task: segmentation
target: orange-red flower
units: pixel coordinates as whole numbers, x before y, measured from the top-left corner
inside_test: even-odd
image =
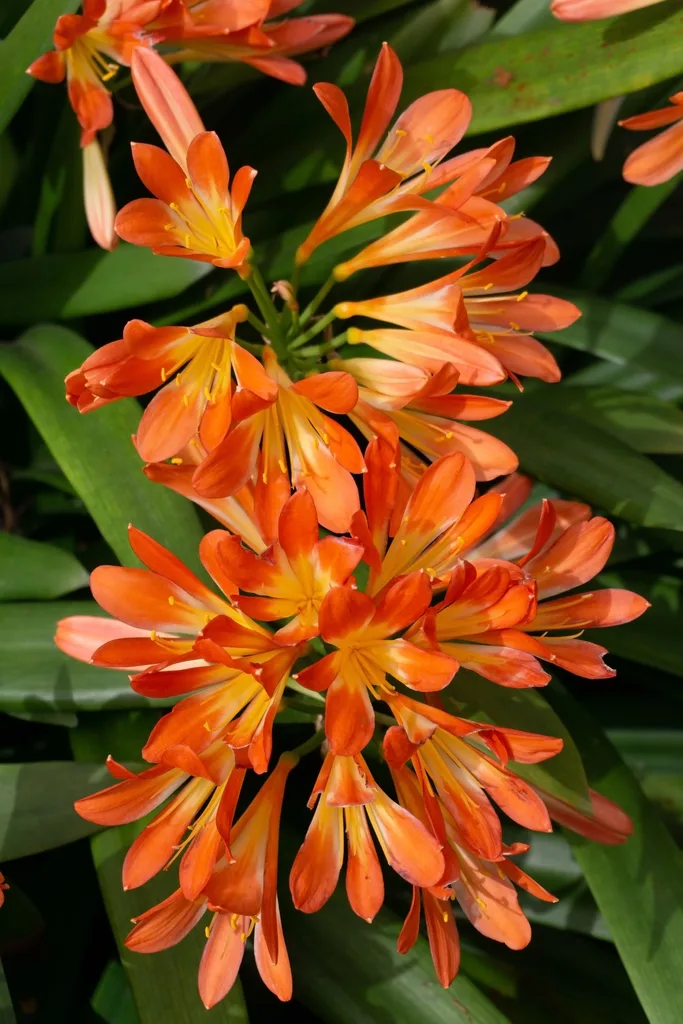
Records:
[[[516,949],[526,947],[531,937],[530,925],[519,904],[513,883],[546,902],[558,902],[555,898],[512,862],[509,858],[527,851],[530,847],[521,843],[502,847],[500,856],[491,861],[477,856],[461,845],[455,820],[439,797],[430,796],[425,805],[417,778],[408,768],[390,760],[391,772],[401,803],[435,833],[443,844],[446,866],[441,885],[425,889],[414,887],[412,903],[398,941],[398,951],[405,954],[412,946],[418,937],[421,899],[424,905],[429,943],[437,976],[443,987],[448,987],[457,973],[459,962],[459,940],[453,912],[449,900],[456,899],[472,924],[483,934]],[[386,746],[389,759],[394,752],[390,741]]]
[[[662,0],[552,0],[551,11],[560,20],[575,22],[598,20],[608,18],[659,3]]]
[[[135,952],[151,953],[173,946],[187,935],[208,909],[214,912],[199,970],[199,992],[205,1007],[210,1008],[227,995],[237,976],[249,935],[254,931],[254,950],[257,966],[263,982],[283,1001],[292,997],[291,973],[281,924],[276,892],[279,824],[286,779],[297,759],[291,755],[284,754],[256,797],[229,833],[230,855],[222,858],[214,869],[202,893],[191,899],[180,889],[135,920],[135,926],[126,940],[127,947]]]
[[[171,797],[165,808],[156,815],[135,840],[127,852],[123,866],[123,888],[128,889],[139,887],[164,868],[182,851],[179,869],[180,888],[188,900],[194,900],[205,887],[229,837],[232,817],[244,774],[244,768],[235,768],[235,752],[221,740],[217,740],[198,756],[187,746],[179,744],[166,751],[163,762],[136,775],[109,757],[106,765],[118,784],[75,802],[75,809],[84,819],[104,825],[126,824],[144,817]]]
[[[667,129],[637,148],[627,159],[624,165],[623,176],[629,183],[651,186],[657,185],[667,181],[683,169],[683,92],[679,92],[670,97],[671,106],[631,117],[619,122],[620,126],[633,130],[651,130],[670,125]]]
[[[424,801],[428,809],[434,791],[453,820],[457,843],[484,860],[496,860],[501,857],[503,848],[501,823],[490,801],[492,800],[513,820],[527,828],[538,831],[551,831],[550,817],[543,801],[530,786],[507,768],[508,759],[521,763],[536,763],[552,757],[562,749],[562,739],[473,722],[450,715],[435,706],[418,702],[397,693],[389,697],[388,702],[399,725],[391,728],[385,736],[385,755],[391,764],[402,764],[411,759],[419,780]],[[487,748],[491,753],[485,753],[480,746]]]
[[[431,588],[428,576],[422,572],[413,572],[390,582],[377,600],[346,585],[329,590],[321,605],[318,617],[321,638],[337,649],[299,672],[297,678],[301,684],[315,691],[328,690],[325,705],[325,730],[332,752],[341,755],[357,755],[372,737],[375,721],[370,695],[384,699],[396,689],[386,676],[391,676],[410,688],[426,691],[441,689],[449,683],[456,669],[450,658],[436,651],[422,650],[396,634],[401,633],[425,612],[431,600]]]
[[[464,94],[454,89],[441,90],[423,96],[408,107],[387,135],[388,127],[397,105],[402,87],[403,73],[399,59],[388,44],[384,43],[377,60],[367,96],[361,127],[354,146],[348,104],[342,90],[330,83],[320,83],[314,87],[314,92],[341,131],[346,141],[346,156],[336,187],[326,208],[297,252],[297,263],[304,263],[319,245],[343,231],[392,212],[420,209],[431,206],[419,197],[429,187],[433,168],[463,136],[471,117],[471,103]]]
[[[533,670],[532,661],[539,657],[585,678],[604,678],[616,674],[602,660],[607,651],[601,646],[579,638],[584,629],[624,624],[642,615],[650,605],[645,599],[627,590],[607,588],[557,597],[589,581],[603,569],[612,549],[615,534],[614,527],[602,517],[590,517],[590,508],[577,502],[543,501],[468,554],[475,572],[487,576],[502,565],[518,585],[533,585],[539,603],[533,606],[531,614],[513,629],[503,624],[478,637],[478,643],[499,646],[501,683],[515,661],[523,661]],[[435,628],[440,646],[452,637],[458,612],[452,605],[436,615]],[[468,665],[490,678],[484,666]],[[447,642],[443,648],[456,656]]]
[[[167,56],[170,61],[199,60],[217,62],[241,62],[290,84],[301,85],[307,80],[304,67],[290,57],[327,47],[345,36],[353,28],[354,20],[343,14],[325,14],[278,21],[272,20],[298,6],[302,0],[241,0],[237,3],[232,0],[182,0],[180,18],[165,18],[163,41],[177,47]]]
[[[362,557],[364,547],[359,541],[330,535],[319,539],[318,522],[314,502],[306,490],[298,490],[285,504],[280,515],[278,539],[265,555],[257,556],[243,547],[239,537],[223,535],[216,544],[216,555],[226,573],[248,596],[233,597],[233,605],[260,621],[289,620],[274,635],[282,641],[299,642],[316,636],[319,632],[318,613],[326,594],[333,588],[346,582]]]
[[[76,114],[82,130],[81,145],[85,146],[94,141],[97,131],[109,126],[113,117],[113,105],[106,83],[114,77],[120,65],[130,65],[134,49],[149,44],[142,30],[156,18],[164,4],[164,0],[84,0],[82,14],[67,14],[59,17],[54,32],[54,49],[38,58],[27,70],[34,77],[50,83],[62,82],[66,75],[70,103]]]
[[[440,370],[433,373],[421,367],[385,359],[353,359],[331,361],[335,368],[343,367],[354,376],[359,384],[359,401],[348,416],[366,438],[383,437],[394,449],[401,439],[431,461],[450,453],[462,452],[472,461],[478,479],[487,480],[513,471],[518,463],[516,455],[504,442],[462,422],[485,420],[503,414],[511,403],[499,399],[459,393],[451,394],[459,375],[451,363],[443,363]],[[386,332],[415,338],[415,347],[407,346],[405,359],[437,362],[432,350],[426,359],[419,343],[425,338],[408,331]],[[474,375],[488,357],[482,354],[483,359],[475,358]],[[477,351],[475,346],[469,345],[470,351]]]
[[[130,683],[135,691],[149,697],[171,697],[190,693],[156,724],[143,750],[144,758],[154,763],[162,762],[171,748],[183,744],[200,756],[220,737],[237,750],[244,748],[251,764],[259,772],[266,772],[272,747],[272,724],[291,668],[302,649],[282,642],[203,584],[175,556],[141,532],[130,527],[131,546],[147,569],[101,566],[91,576],[91,591],[102,608],[114,617],[114,621],[84,616],[69,617],[58,624],[56,643],[66,653],[97,665],[133,671]],[[217,531],[204,537],[199,549],[203,565],[227,596],[236,593],[236,585],[227,578],[214,553],[223,533]]]
[[[437,368],[439,359],[451,362],[459,372],[461,383],[487,385],[499,381],[503,372],[534,376],[553,383],[560,379],[559,369],[549,351],[530,335],[533,331],[554,331],[569,326],[581,313],[574,304],[548,295],[527,293],[505,294],[528,286],[543,265],[545,242],[539,237],[518,246],[480,270],[473,269],[481,256],[448,275],[406,292],[336,305],[335,312],[340,317],[362,316],[394,324],[405,330],[350,330],[349,341],[369,344],[386,354],[429,370]],[[486,354],[483,358],[472,351],[475,344]],[[493,247],[496,239],[490,239],[485,248]]]
[[[234,418],[238,421],[273,402],[277,394],[277,385],[266,373],[261,363],[235,341],[236,325],[247,317],[247,307],[238,304],[228,312],[194,327],[154,327],[140,320],[130,321],[124,329],[123,338],[100,348],[66,378],[67,399],[82,412],[89,412],[107,402],[127,396],[144,394],[165,384],[145,410],[139,424],[136,440],[137,451],[145,461],[156,462],[176,456],[197,436],[204,449],[211,451],[223,440]]]
[[[318,803],[304,842],[294,861],[290,876],[290,887],[295,907],[306,913],[316,912],[326,903],[336,888],[344,857],[344,833],[348,844],[346,888],[351,908],[362,918],[371,922],[383,903],[384,889],[381,869],[369,827],[373,829],[390,866],[403,878],[415,886],[435,886],[443,874],[444,862],[439,843],[417,818],[390,798],[376,783],[362,757],[343,757],[328,753],[311,795],[309,806]]]
[[[344,372],[323,373],[294,383],[277,361],[272,349],[266,347],[263,353],[266,372],[278,385],[277,399],[273,405],[248,417],[233,427],[224,440],[200,465],[194,475],[194,485],[201,496],[220,497],[235,493],[251,481],[255,483],[256,499],[271,526],[269,532],[273,535],[283,505],[290,493],[290,482],[295,487],[304,486],[313,497],[319,521],[323,527],[341,533],[347,530],[353,515],[359,507],[358,490],[351,474],[363,472],[364,463],[361,451],[352,436],[337,422],[320,410],[340,414],[349,412],[357,402],[358,388],[352,377]]]
[[[83,188],[85,212],[90,231],[97,244],[102,248],[111,251],[118,245],[118,238],[114,229],[116,206],[103,152],[99,142],[95,139],[82,147],[83,161]]]

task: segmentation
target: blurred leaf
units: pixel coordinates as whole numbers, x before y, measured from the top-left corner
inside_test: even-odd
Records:
[[[109,707],[121,709],[165,706],[164,702],[154,701],[133,693],[125,672],[96,667],[69,657],[57,649],[53,640],[57,622],[71,615],[104,615],[95,602],[76,601],[70,602],[0,604],[0,649],[2,653],[2,665],[0,671],[0,709],[12,712],[43,714],[55,711],[94,711]]]
[[[683,777],[683,730],[633,729],[619,729],[607,730],[609,739],[634,773],[640,777],[653,774],[678,774]]]
[[[552,698],[554,705],[570,728],[584,760],[590,781],[603,794],[618,803],[633,819],[634,833],[627,843],[617,846],[603,846],[569,833],[569,840],[587,881],[610,930],[623,962],[649,1020],[658,1024],[680,1024],[679,988],[683,965],[683,875],[680,852],[635,780],[607,739],[582,708],[559,687],[553,686]]]
[[[82,249],[87,236],[83,198],[82,159],[80,144],[80,127],[65,95],[61,116],[58,121],[46,165],[41,176],[40,192],[33,230],[32,257],[43,256],[48,250],[48,239],[52,243],[50,247],[54,252],[61,253],[78,251]]]
[[[140,822],[129,825],[105,830],[91,840],[93,855],[107,911],[125,971],[132,990],[140,1024],[158,1024],[162,1021],[186,1024],[249,1024],[239,979],[225,999],[210,1011],[204,1009],[197,992],[197,973],[205,939],[203,927],[199,925],[177,946],[151,956],[130,952],[123,943],[131,928],[131,919],[165,898],[177,887],[177,874],[162,872],[142,888],[123,892],[120,874],[125,853],[140,829]],[[124,714],[97,715],[97,722],[71,735],[76,758],[104,758],[111,748],[126,763],[136,756],[149,730],[148,716],[141,716],[136,722]]]
[[[212,270],[209,264],[169,257],[156,256],[149,250],[121,243],[112,253],[95,248],[73,253],[57,253],[12,261],[3,265],[3,273],[0,282],[0,318],[4,323],[14,325],[29,325],[41,320],[68,319],[131,307],[175,296]]]
[[[565,746],[560,754],[540,764],[527,765],[515,764],[514,771],[525,779],[577,807],[590,811],[587,782],[581,761],[570,734],[544,697],[537,689],[504,688],[462,668],[458,672],[455,686],[441,693],[444,702],[451,712],[463,717],[562,738]]]
[[[174,553],[192,566],[197,566],[197,548],[202,531],[195,512],[185,500],[146,479],[130,439],[138,424],[139,404],[127,400],[98,410],[86,419],[64,400],[63,380],[66,374],[79,366],[92,350],[82,338],[64,328],[46,325],[33,328],[15,344],[0,347],[0,371],[11,385],[60,466],[90,512],[106,540],[124,564],[137,564],[127,542],[127,523],[132,522],[164,544],[169,542],[169,523],[174,525]]]
[[[63,14],[74,12],[79,7],[79,0],[34,0],[9,34],[0,45],[0,61],[3,71],[0,89],[0,134],[22,102],[35,80],[26,74],[26,70],[37,57],[52,47],[52,35],[57,18]]]
[[[683,580],[677,577],[631,570],[600,574],[599,580],[602,585],[627,588],[641,594],[653,605],[641,618],[616,629],[591,630],[587,635],[590,639],[605,645],[613,653],[641,664],[665,671],[677,676],[683,676],[683,637],[681,629],[683,601]]]
[[[548,0],[518,0],[498,20],[489,33],[489,37],[499,37],[514,36],[524,32],[547,27],[555,24],[549,5]]]
[[[91,1001],[92,1008],[106,1024],[140,1024],[140,1019],[135,1006],[131,989],[121,964],[117,961],[110,961],[100,979]]]
[[[579,282],[580,286],[599,292],[626,248],[639,233],[651,217],[683,180],[683,175],[680,174],[657,186],[637,186],[631,189],[611,219],[603,235],[596,241],[587,258]]]
[[[19,170],[19,159],[9,133],[5,132],[4,134],[0,134],[0,212],[10,194]]]
[[[612,942],[612,937],[605,921],[598,910],[590,891],[583,880],[579,880],[572,888],[561,892],[559,902],[552,904],[543,902],[522,896],[521,901],[526,917],[534,923],[562,930],[575,932],[608,942]]]
[[[433,55],[462,48],[470,45],[486,31],[495,17],[495,11],[470,0],[432,0],[405,17],[405,23],[388,39],[403,63],[410,63],[427,54]]]
[[[675,379],[664,378],[640,368],[603,361],[595,361],[582,369],[564,378],[564,387],[607,386],[629,391],[646,392],[665,401],[676,401],[683,397],[683,382],[679,382]]]
[[[653,272],[628,283],[616,291],[616,298],[624,302],[643,303],[649,305],[656,305],[680,299],[683,295],[683,264],[674,264]]]
[[[422,1024],[427,1006],[429,1024],[505,1024],[507,1019],[461,972],[449,990],[443,990],[437,981],[426,941],[420,937],[414,949],[402,957],[396,951],[396,943],[401,926],[401,920],[386,909],[382,909],[369,927],[350,910],[345,894],[338,891],[320,912],[295,918],[287,900],[282,910],[288,947],[294,975],[295,996],[325,1024],[376,1024],[380,1021],[390,1024]]]
[[[577,303],[583,314],[574,324],[562,331],[538,334],[546,339],[581,351],[588,352],[602,359],[631,368],[638,367],[683,384],[683,366],[679,357],[683,344],[683,327],[674,321],[655,313],[592,296],[584,292],[553,286],[553,292]]]
[[[16,1024],[16,1019],[9,990],[7,984],[1,961],[0,962],[0,1024]]]
[[[0,577],[0,600],[53,599],[88,585],[89,575],[74,555],[58,547],[4,532],[0,532],[0,563],[2,570]]]
[[[521,467],[544,482],[610,513],[640,525],[683,531],[683,485],[671,477],[651,460],[636,452],[617,438],[587,422],[558,403],[554,388],[541,388],[521,394],[505,415],[487,425],[489,431],[504,440],[519,455]]]
[[[683,68],[683,25],[677,0],[613,19],[579,24],[559,23],[534,32],[492,40],[458,53],[437,56],[407,68],[402,105],[433,89],[451,86],[464,90],[473,102],[474,116],[469,132],[478,133],[535,120],[592,105],[610,97],[640,89],[680,73]],[[634,35],[639,45],[633,46]]]
[[[683,412],[674,405],[653,396],[606,388],[571,387],[567,388],[558,388],[554,397],[558,407],[571,413],[616,437],[637,451],[645,453],[683,453]]]
[[[80,818],[73,808],[73,800],[104,787],[111,778],[104,766],[70,761],[47,761],[33,763],[0,765],[0,859],[7,861],[57,847],[91,834],[100,827]]]

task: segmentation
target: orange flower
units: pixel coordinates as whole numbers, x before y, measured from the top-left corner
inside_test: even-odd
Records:
[[[159,56],[148,51],[144,56],[136,54],[133,59],[133,80],[140,98],[167,146],[169,153],[148,144],[133,144],[133,160],[142,182],[156,198],[135,200],[124,207],[116,217],[116,231],[124,239],[134,244],[151,248],[157,254],[183,257],[247,273],[245,265],[250,249],[250,240],[243,235],[240,221],[257,171],[245,166],[237,171],[231,184],[227,158],[216,133],[204,131],[191,99],[178,79]],[[164,99],[160,94],[159,76],[163,67],[165,76],[172,76],[173,92]]]
[[[683,169],[683,91],[670,96],[672,106],[635,116],[619,122],[620,126],[633,130],[649,130],[671,125],[668,129],[640,146],[628,157],[624,165],[623,174],[626,181],[635,184],[654,186],[667,181]]]
[[[555,898],[508,859],[530,849],[526,844],[503,845],[501,855],[491,862],[478,857],[459,844],[457,829],[453,818],[440,800],[434,797],[429,800],[429,812],[423,803],[417,777],[407,768],[395,763],[390,766],[400,801],[429,828],[433,828],[444,846],[446,869],[442,885],[422,890],[414,886],[412,903],[398,941],[398,952],[405,953],[413,946],[418,936],[420,915],[420,896],[423,900],[429,941],[437,976],[443,987],[448,987],[457,973],[459,965],[459,940],[453,912],[448,901],[455,898],[473,925],[483,934],[516,949],[526,947],[531,937],[530,925],[519,905],[513,882],[530,893],[547,902],[558,902]]]
[[[598,20],[608,18],[659,3],[662,0],[552,0],[551,11],[560,20],[575,22]]]
[[[152,819],[129,848],[123,864],[123,888],[128,889],[139,887],[164,868],[182,851],[179,872],[180,887],[186,899],[193,900],[202,892],[229,838],[231,822],[245,770],[235,767],[235,753],[223,740],[217,740],[198,756],[188,747],[180,744],[167,751],[162,763],[136,775],[109,757],[106,762],[110,773],[120,781],[112,787],[77,801],[74,808],[84,819],[104,825],[126,824],[144,817],[171,797],[165,808]]]
[[[108,127],[113,118],[112,100],[106,85],[116,74],[119,65],[129,65],[136,47],[150,45],[143,33],[145,26],[155,19],[163,5],[163,0],[83,0],[83,14],[66,14],[58,18],[54,33],[54,50],[39,57],[28,69],[28,74],[45,82],[58,83],[66,76],[69,98],[82,130],[81,145],[86,146],[94,141],[97,131]]]
[[[369,694],[384,699],[396,690],[387,678],[389,674],[410,688],[426,691],[441,689],[449,683],[457,666],[440,652],[423,650],[395,635],[402,632],[425,612],[431,600],[431,588],[428,576],[422,572],[413,572],[390,582],[377,600],[348,586],[341,586],[329,591],[321,604],[318,617],[320,634],[324,641],[338,649],[298,673],[296,677],[303,686],[316,691],[328,690],[325,705],[325,730],[332,751],[339,755],[357,755],[372,738],[375,721]]]
[[[124,329],[123,339],[104,346],[89,356],[80,369],[66,377],[67,399],[82,412],[89,412],[105,402],[128,396],[144,394],[167,382],[144,411],[138,428],[136,446],[143,460],[157,462],[176,456],[198,435],[201,445],[210,451],[223,440],[234,418],[238,420],[273,402],[277,394],[277,385],[265,372],[261,363],[235,341],[236,325],[246,319],[247,307],[238,304],[225,314],[193,327],[154,327],[140,320],[130,321]],[[233,372],[237,383],[236,389],[232,383]]]
[[[482,724],[454,717],[436,707],[396,694],[387,699],[399,725],[388,730],[384,742],[385,755],[390,763],[401,765],[411,759],[419,780],[425,805],[429,807],[435,793],[451,818],[458,845],[483,860],[498,860],[503,854],[501,822],[491,803],[491,799],[514,821],[526,828],[538,831],[551,831],[550,819],[544,803],[531,786],[515,775],[507,766],[508,759],[521,763],[535,763],[552,757],[562,749],[562,739]],[[453,881],[447,875],[453,871],[453,863],[447,858],[445,882]],[[482,752],[481,745],[489,749],[491,754]]]
[[[0,871],[0,907],[2,907],[4,903],[5,899],[5,892],[10,888],[9,884],[5,880],[4,875]]]
[[[348,104],[341,89],[327,82],[314,86],[314,92],[341,131],[346,141],[346,156],[339,179],[327,207],[297,251],[296,263],[304,263],[319,245],[338,234],[360,224],[392,212],[429,208],[430,204],[420,198],[420,194],[431,187],[430,176],[434,167],[462,138],[471,118],[471,103],[464,94],[454,89],[439,90],[422,97],[409,106],[399,119],[380,147],[380,142],[387,131],[401,92],[403,73],[399,59],[388,44],[384,43],[377,60],[368,92],[360,131],[354,147]]]
[[[270,20],[298,6],[301,0],[268,3],[261,0],[247,0],[236,4],[230,0],[204,0],[194,3],[187,1],[184,19],[165,28],[163,32],[163,42],[177,45],[177,49],[167,56],[173,62],[192,60],[216,62],[242,62],[266,74],[291,84],[302,85],[306,79],[304,67],[289,57],[326,48],[345,36],[353,28],[354,19],[340,14],[324,14],[280,21]]]
[[[472,461],[478,479],[486,480],[514,470],[517,466],[517,458],[513,451],[500,440],[460,421],[485,420],[502,414],[509,408],[510,402],[488,397],[450,393],[458,375],[452,363],[443,363],[440,369],[432,374],[426,369],[397,361],[373,359],[332,360],[334,368],[344,368],[354,376],[360,385],[358,402],[348,416],[366,438],[382,437],[395,449],[400,438],[431,461],[445,454],[462,452]],[[425,338],[415,334],[415,348],[407,347],[405,358],[417,361],[424,357],[419,342]],[[413,332],[397,331],[386,334],[405,335],[408,342]],[[489,357],[471,360],[480,365]],[[476,347],[465,342],[470,351],[478,352]],[[432,351],[424,361],[431,361]],[[381,335],[379,331],[369,334]]]
[[[194,474],[194,485],[200,494],[209,497],[220,497],[235,493],[251,481],[255,482],[256,498],[271,525],[269,532],[274,533],[282,507],[290,492],[289,476],[294,487],[305,486],[314,501],[319,521],[324,528],[337,532],[345,532],[359,504],[357,488],[351,474],[363,472],[364,464],[360,449],[349,433],[320,409],[339,414],[347,413],[357,403],[358,391],[354,379],[345,372],[322,373],[294,383],[279,364],[271,348],[266,347],[263,353],[266,372],[278,385],[277,400],[272,406],[247,418],[233,427],[224,440],[201,464]],[[287,474],[286,452],[290,456]]]
[[[101,146],[96,138],[82,148],[83,160],[83,180],[84,202],[88,225],[93,238],[100,247],[111,251],[118,245],[118,239],[114,227],[116,207],[111,184]]]
[[[219,737],[236,749],[245,748],[251,765],[259,772],[266,771],[272,747],[272,725],[291,667],[302,652],[298,646],[287,646],[203,584],[177,558],[146,535],[130,527],[131,547],[148,569],[102,566],[91,574],[91,591],[102,608],[114,617],[114,621],[85,616],[70,617],[59,623],[55,642],[65,653],[97,665],[134,671],[130,682],[135,691],[149,697],[170,697],[191,693],[156,724],[142,752],[145,759],[155,763],[163,761],[169,749],[183,744],[200,756]],[[203,564],[226,595],[236,593],[236,586],[226,577],[216,557],[216,548],[224,534],[218,531],[204,537],[199,549]]]
[[[389,864],[399,875],[413,885],[428,886],[437,884],[443,874],[444,862],[438,842],[419,820],[385,794],[375,782],[362,756],[342,757],[328,753],[311,795],[309,806],[317,805],[311,824],[291,869],[290,888],[295,907],[306,913],[314,913],[325,904],[336,888],[344,856],[344,828],[348,844],[346,887],[351,908],[362,918],[371,922],[383,903],[384,891],[381,869],[368,825],[372,826]]]
[[[602,662],[607,649],[578,637],[584,629],[624,624],[642,615],[650,605],[645,599],[627,590],[609,588],[562,597],[556,597],[587,582],[604,568],[614,542],[615,528],[602,517],[590,518],[590,508],[579,503],[544,500],[468,554],[475,571],[488,576],[499,563],[520,584],[533,585],[539,602],[530,616],[511,629],[503,625],[495,626],[491,632],[479,634],[477,643],[498,645],[502,677],[507,676],[514,661],[524,662],[533,670],[532,662],[539,657],[584,678],[605,678],[616,674]],[[457,657],[445,641],[451,637],[457,612],[446,610],[436,615],[435,627],[439,645]],[[481,665],[468,666],[492,679]],[[552,637],[551,633],[574,631],[568,636]],[[517,561],[500,563],[500,557]]]
[[[408,330],[349,331],[349,341],[370,344],[386,354],[432,371],[439,359],[447,359],[459,370],[461,383],[489,385],[500,380],[501,367],[508,373],[535,376],[552,383],[560,380],[560,372],[551,353],[526,332],[558,330],[571,325],[581,314],[574,304],[552,296],[522,292],[510,296],[505,293],[524,287],[533,280],[543,264],[545,241],[537,237],[513,249],[481,270],[472,270],[481,255],[462,268],[434,281],[402,293],[355,302],[342,302],[334,308],[339,317],[363,316],[391,323]],[[472,352],[474,344],[486,353],[487,363]],[[496,245],[494,237],[485,247]]]
[[[362,557],[363,547],[359,541],[329,535],[319,540],[318,522],[313,500],[306,490],[299,490],[286,502],[280,515],[278,539],[265,555],[258,557],[244,548],[239,538],[222,535],[216,546],[216,554],[226,575],[244,591],[258,596],[241,596],[233,598],[233,605],[260,621],[290,620],[274,634],[281,641],[298,642],[317,636],[319,630],[318,613],[326,594],[334,587],[344,584]]]
[[[292,997],[291,973],[283,935],[276,892],[279,824],[286,779],[297,759],[291,755],[283,754],[275,769],[245,812],[230,831],[230,859],[222,858],[214,869],[202,893],[189,900],[181,889],[136,919],[135,926],[126,940],[127,947],[135,952],[152,953],[173,946],[189,933],[208,908],[214,912],[199,970],[199,993],[207,1010],[226,996],[236,979],[249,935],[254,931],[254,952],[259,973],[266,986],[283,1001]]]

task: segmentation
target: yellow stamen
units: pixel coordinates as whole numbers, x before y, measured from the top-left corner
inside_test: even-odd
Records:
[[[184,460],[180,457],[174,457],[169,461],[174,465],[182,465]]]
[[[519,302],[523,301],[528,295],[529,293],[528,291],[524,291],[518,295],[516,301]]]

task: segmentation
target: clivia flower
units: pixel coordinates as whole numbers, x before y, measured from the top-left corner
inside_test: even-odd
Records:
[[[662,0],[552,0],[551,11],[559,19],[565,21],[578,22],[598,20],[612,17],[659,3]]]
[[[326,757],[311,795],[308,806],[317,806],[304,841],[293,863],[290,875],[290,888],[295,906],[306,914],[316,912],[326,903],[336,888],[344,857],[344,836],[346,832],[347,854],[346,888],[351,908],[363,919],[371,921],[382,906],[384,895],[382,873],[370,829],[374,831],[390,866],[403,878],[415,886],[435,886],[443,876],[444,862],[439,843],[416,817],[389,797],[375,782],[362,756],[338,756],[330,752]]]
[[[623,175],[627,182],[648,186],[655,186],[669,180],[683,169],[683,92],[679,92],[670,97],[671,106],[631,117],[619,122],[620,126],[635,131],[670,127],[646,142],[633,151],[624,164]]]
[[[286,780],[297,759],[290,754],[283,754],[276,767],[249,806],[229,832],[229,849],[214,867],[202,892],[189,898],[181,888],[164,901],[135,919],[135,926],[126,939],[126,946],[135,952],[150,953],[171,947],[187,935],[209,909],[214,914],[207,931],[207,941],[201,961],[198,980],[200,996],[207,1010],[225,997],[234,983],[245,951],[247,938],[254,932],[254,953],[260,976],[269,989],[282,1000],[291,999],[292,979],[281,923],[276,891],[279,825]]]

